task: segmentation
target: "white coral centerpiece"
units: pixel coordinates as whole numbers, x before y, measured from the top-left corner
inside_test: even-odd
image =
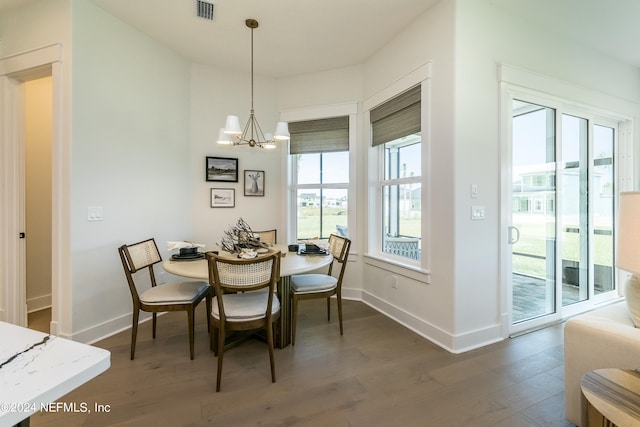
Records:
[[[232,253],[240,253],[244,249],[249,249],[268,248],[268,245],[259,241],[255,236],[248,223],[241,218],[239,218],[235,226],[229,226],[228,230],[224,232],[221,241],[218,245],[225,251]]]

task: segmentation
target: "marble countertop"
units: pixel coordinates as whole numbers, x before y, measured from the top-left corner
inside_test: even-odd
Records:
[[[46,406],[110,368],[110,352],[106,350],[0,321],[0,425],[14,425],[27,418],[34,413],[40,411],[42,406]]]

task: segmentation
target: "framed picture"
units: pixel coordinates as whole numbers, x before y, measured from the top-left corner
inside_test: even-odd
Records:
[[[211,188],[211,208],[231,208],[235,207],[235,189],[221,188]]]
[[[265,175],[264,171],[254,170],[244,170],[244,196],[264,196]]]
[[[231,182],[238,182],[238,158],[233,158],[211,157],[206,157],[206,181]]]

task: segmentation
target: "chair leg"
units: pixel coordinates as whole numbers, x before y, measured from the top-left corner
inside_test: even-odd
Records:
[[[341,296],[342,295],[338,294],[336,296],[337,300],[338,310],[339,322],[340,330],[340,334],[343,335],[343,323],[342,304]]]
[[[218,329],[218,350],[217,359],[218,357],[217,375],[216,392],[220,392],[223,360],[224,350],[225,335],[226,331],[223,325],[222,327]]]
[[[190,357],[192,361],[194,358],[194,316],[195,306],[192,305],[187,311],[188,323],[189,335]]]
[[[279,333],[278,328],[279,330],[279,325],[276,323],[280,321],[279,319],[278,321],[274,322],[272,322],[272,324],[271,328],[274,339],[274,347],[275,349],[276,340],[278,339]]]
[[[291,341],[293,347],[295,345],[296,329],[297,324],[298,304],[298,300],[295,294],[291,294],[292,304],[292,310],[291,333]]]
[[[270,322],[265,329],[266,329],[268,349],[269,352],[272,383],[275,383],[276,379],[275,372],[274,353],[273,326]]]
[[[211,292],[210,290],[206,297],[206,304],[207,324],[207,329],[209,333],[211,330],[211,320],[212,300]]]
[[[131,343],[130,360],[134,360],[135,351],[137,335],[139,316],[139,309],[135,308],[134,307],[133,313],[132,330]]]
[[[327,319],[329,323],[330,321],[330,297],[327,297]]]
[[[152,315],[152,338],[155,339],[156,337],[156,331],[157,317],[157,313],[154,312]]]
[[[218,336],[219,332],[217,328],[214,326],[210,333],[210,350],[212,350],[217,357],[218,351]]]

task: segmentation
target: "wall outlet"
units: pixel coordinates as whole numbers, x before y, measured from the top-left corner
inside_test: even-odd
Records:
[[[391,284],[392,288],[397,289],[398,287],[398,277],[394,275],[392,276],[391,277]]]

